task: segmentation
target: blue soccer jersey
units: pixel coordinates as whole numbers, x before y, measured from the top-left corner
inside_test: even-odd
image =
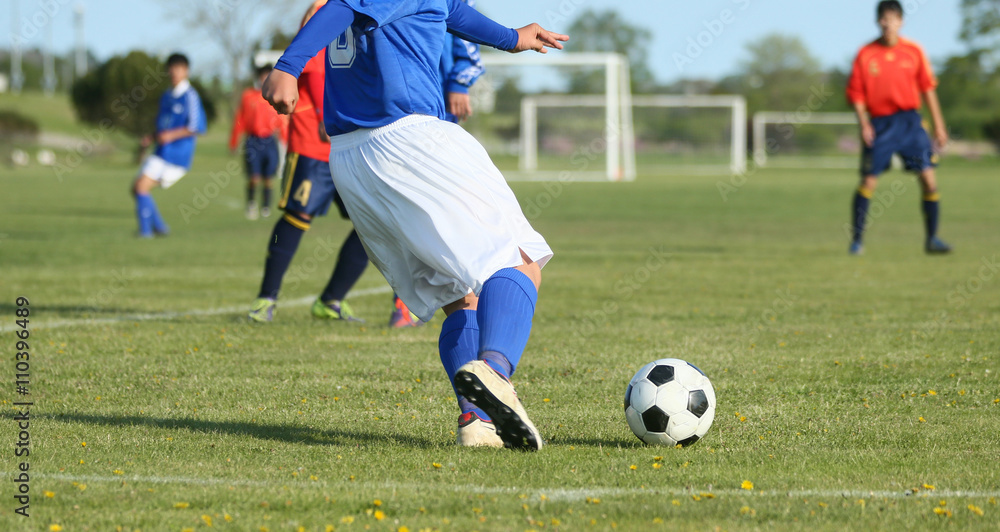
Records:
[[[177,86],[165,92],[161,98],[156,127],[157,134],[163,131],[185,127],[196,134],[204,134],[207,129],[207,119],[199,95],[186,79]],[[155,154],[167,162],[185,168],[190,168],[196,146],[196,136],[190,136],[165,144],[158,145]]]
[[[314,15],[293,41],[274,68],[297,76],[316,52],[326,46],[326,86],[324,102],[324,122],[329,135],[343,134],[361,128],[381,127],[413,113],[445,118],[440,69],[446,31],[470,41],[506,50],[513,49],[518,41],[517,31],[499,25],[458,0],[331,0]]]

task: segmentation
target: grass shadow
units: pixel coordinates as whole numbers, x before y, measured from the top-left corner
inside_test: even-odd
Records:
[[[120,427],[150,427],[160,429],[182,429],[197,433],[210,434],[214,433],[252,437],[257,439],[309,445],[335,445],[354,446],[362,444],[376,444],[393,443],[403,446],[419,448],[433,448],[439,446],[425,439],[403,434],[385,434],[348,430],[328,429],[324,430],[292,425],[279,425],[229,421],[215,421],[187,418],[163,418],[132,416],[115,416],[88,414],[55,414],[39,416],[56,421]]]

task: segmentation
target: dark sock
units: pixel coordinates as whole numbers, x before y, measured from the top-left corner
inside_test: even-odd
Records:
[[[251,181],[247,184],[246,195],[247,203],[252,204],[255,200],[255,192],[256,188]]]
[[[353,286],[361,276],[366,268],[369,261],[365,250],[356,231],[352,231],[345,240],[341,248],[336,266],[329,282],[321,296],[322,302],[342,301]]]
[[[862,238],[866,219],[870,203],[871,192],[863,188],[859,188],[855,194],[853,202],[852,214],[853,240],[859,242]]]
[[[526,346],[530,333],[537,295],[537,291],[531,280],[522,272],[514,268],[504,268],[495,273],[484,284],[479,296],[477,319],[480,331],[479,359],[483,360],[497,371],[508,377],[513,374]]]
[[[262,199],[261,206],[266,208],[270,207],[272,192],[272,187],[265,185],[262,191]]]
[[[265,270],[260,291],[258,297],[265,298],[277,299],[283,278],[292,260],[304,233],[309,227],[309,223],[291,213],[286,213],[276,224],[272,233],[268,248],[268,254],[265,264]]]
[[[922,203],[922,210],[924,215],[927,238],[929,240],[935,237],[938,229],[939,213],[939,194],[935,192],[931,194],[925,194]]]

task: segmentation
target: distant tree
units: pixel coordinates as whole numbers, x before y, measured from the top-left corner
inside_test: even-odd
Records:
[[[815,111],[826,110],[827,105],[839,103],[843,98],[843,93],[834,93],[820,68],[819,60],[814,57],[799,37],[779,34],[770,34],[747,44],[745,48],[747,56],[740,64],[739,75],[723,80],[727,88],[746,95],[750,112],[762,110],[795,111],[804,105]]]
[[[80,120],[96,126],[106,132],[117,130],[137,140],[155,132],[160,97],[171,85],[164,66],[159,60],[137,50],[125,56],[116,56],[94,69],[74,83],[71,90],[71,101]],[[213,100],[199,82],[192,80],[192,84],[201,96],[207,119],[211,123],[217,117]]]
[[[572,37],[565,50],[576,52],[616,52],[627,56],[630,62],[632,87],[634,92],[644,92],[650,90],[655,81],[648,65],[648,52],[651,46],[652,34],[651,30],[630,24],[621,18],[617,11],[611,10],[600,12],[589,9],[578,15],[567,31]],[[570,91],[576,93],[604,93],[604,71],[574,69],[570,82]]]
[[[1000,136],[996,135],[996,125],[1000,120],[1000,71],[986,69],[982,56],[986,51],[978,50],[963,56],[956,56],[948,59],[938,74],[939,84],[937,91],[951,132],[957,138],[973,140],[987,138],[1000,143]]]
[[[287,2],[276,2],[268,0],[161,0],[170,15],[180,20],[184,26],[208,39],[221,50],[227,63],[228,77],[234,88],[238,86],[243,78],[249,77],[251,55],[257,45],[279,25],[288,11]],[[240,96],[239,91],[234,91],[230,103],[235,107]]]
[[[962,0],[961,9],[963,20],[960,36],[974,50],[989,50],[993,52],[1000,52],[1000,0]]]

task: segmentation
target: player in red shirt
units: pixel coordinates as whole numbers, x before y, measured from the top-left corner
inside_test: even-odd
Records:
[[[309,61],[298,80],[299,100],[291,116],[289,127],[288,152],[283,176],[281,197],[277,206],[286,212],[277,222],[270,238],[264,274],[260,291],[249,312],[251,321],[268,322],[273,319],[279,291],[285,274],[304,234],[310,227],[313,218],[327,214],[331,203],[335,203],[343,219],[348,219],[347,211],[335,188],[329,165],[330,142],[323,121],[323,102],[325,86],[324,54],[325,49]],[[366,269],[369,259],[356,231],[352,230],[342,245],[332,277],[324,291],[312,306],[312,314],[317,318],[347,321],[364,321],[356,317],[344,298]],[[305,24],[327,0],[317,0],[308,10],[301,24]]]
[[[233,123],[229,147],[232,153],[236,153],[241,135],[246,135],[244,156],[248,181],[246,217],[252,220],[257,219],[258,214],[268,218],[270,211],[272,183],[278,167],[279,152],[278,147],[278,138],[285,139],[287,127],[287,118],[277,114],[263,98],[259,87],[272,71],[270,66],[257,69],[258,82],[255,87],[248,88],[243,92],[240,105]],[[260,209],[255,201],[256,191],[263,180],[263,186]]]
[[[937,237],[939,199],[934,168],[937,162],[937,152],[948,143],[948,134],[936,92],[937,81],[928,60],[919,45],[901,37],[899,33],[903,23],[903,8],[898,0],[883,0],[877,6],[877,19],[882,36],[861,49],[855,61],[847,89],[847,97],[856,110],[864,145],[861,171],[862,182],[854,197],[852,219],[853,236],[849,251],[856,256],[863,252],[862,236],[870,202],[876,188],[878,176],[889,168],[894,152],[900,155],[907,171],[915,172],[919,177],[923,193],[923,210],[926,230],[925,251],[930,254],[950,253],[951,247]],[[922,99],[926,102],[934,124],[934,144],[930,138],[918,113]]]

